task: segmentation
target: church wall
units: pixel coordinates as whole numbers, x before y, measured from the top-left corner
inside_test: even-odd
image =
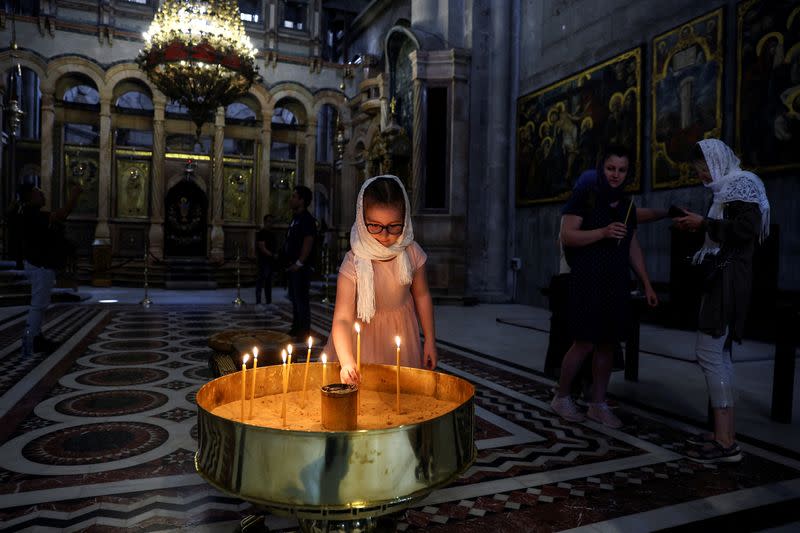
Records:
[[[642,193],[635,196],[637,206],[667,207],[672,203],[705,214],[711,197],[701,186],[653,191],[650,181],[651,77],[651,44],[654,37],[696,17],[720,7],[725,7],[724,47],[723,140],[733,147],[736,80],[736,2],[731,0],[706,2],[646,0],[635,2],[616,0],[522,0],[519,51],[520,57],[518,94],[522,96],[639,45],[644,45],[642,89],[643,120],[642,125]],[[523,264],[517,283],[516,301],[540,305],[547,305],[540,289],[548,286],[551,277],[558,270],[558,250],[555,244],[562,202],[514,208],[516,226],[513,249]],[[780,225],[780,246],[779,289],[791,291],[800,291],[800,270],[793,266],[800,255],[800,176],[763,175],[763,179],[772,207],[772,222]],[[651,279],[655,282],[669,282],[670,236],[668,220],[640,226],[639,234]],[[511,130],[516,127],[512,119]]]
[[[375,6],[376,10],[368,10],[362,13],[354,23],[353,30],[353,40],[350,46],[350,60],[356,54],[370,54],[382,60],[383,53],[384,39],[389,29],[401,19],[411,20],[411,0],[400,0],[398,1],[384,2],[382,6]]]

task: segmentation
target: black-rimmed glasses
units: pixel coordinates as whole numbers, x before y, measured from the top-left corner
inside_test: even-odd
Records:
[[[374,223],[367,223],[366,225],[367,231],[371,234],[379,234],[386,230],[388,234],[393,235],[399,235],[403,232],[404,224],[393,224],[385,225]]]

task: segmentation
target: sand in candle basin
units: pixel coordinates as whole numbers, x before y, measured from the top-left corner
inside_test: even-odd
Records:
[[[380,392],[361,389],[359,392],[361,401],[358,419],[358,429],[383,429],[418,423],[438,417],[456,408],[459,404],[455,402],[439,400],[429,396],[400,393],[401,412],[399,416],[395,411],[395,394],[391,392]],[[321,424],[321,392],[317,389],[307,391],[307,405],[302,407],[302,391],[287,392],[287,424],[283,425],[281,416],[282,394],[256,397],[253,409],[253,418],[245,418],[245,423],[258,426],[301,431],[326,431]],[[212,414],[236,421],[241,421],[240,412],[241,401],[236,401],[213,408]],[[249,412],[249,399],[245,405],[245,414]]]

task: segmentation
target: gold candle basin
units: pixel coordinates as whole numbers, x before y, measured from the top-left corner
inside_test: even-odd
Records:
[[[204,385],[197,394],[199,436],[196,469],[204,479],[219,490],[264,507],[273,513],[294,516],[301,520],[329,521],[370,519],[399,511],[420,500],[435,489],[451,482],[475,460],[474,431],[474,386],[457,377],[427,370],[403,367],[400,371],[401,392],[453,402],[453,409],[437,417],[395,427],[346,431],[301,431],[259,426],[212,414],[216,407],[241,400],[241,372],[225,375]],[[362,365],[361,391],[395,392],[396,366]],[[282,382],[282,365],[257,368],[256,399],[272,394],[276,402],[281,402]],[[322,363],[312,363],[309,368],[308,395],[321,396]],[[299,364],[291,369],[288,391],[301,391],[303,386],[303,372]],[[327,367],[328,378],[338,376],[339,366],[334,363]],[[248,384],[252,377],[252,370],[248,369]]]

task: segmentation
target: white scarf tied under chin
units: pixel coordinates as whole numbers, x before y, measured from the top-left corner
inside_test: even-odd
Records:
[[[712,179],[711,183],[703,183],[713,191],[713,200],[707,216],[713,219],[723,219],[725,203],[739,201],[758,204],[761,212],[762,218],[759,236],[759,242],[763,241],[769,234],[770,217],[770,207],[763,183],[756,175],[740,168],[740,161],[729,147],[723,142],[717,139],[706,139],[699,142]],[[700,264],[707,255],[715,255],[720,252],[720,244],[712,240],[706,231],[704,246],[693,256],[693,264]]]
[[[411,285],[413,275],[410,260],[405,249],[413,242],[414,237],[410,214],[410,205],[406,191],[401,181],[396,176],[384,175],[371,178],[365,181],[358,194],[355,221],[351,229],[350,236],[351,249],[353,253],[356,273],[357,303],[357,317],[368,324],[375,313],[375,299],[374,276],[372,260],[385,261],[396,258],[397,280],[403,285]],[[395,244],[387,247],[378,242],[367,230],[364,218],[363,197],[365,189],[374,181],[380,178],[390,178],[395,180],[403,191],[405,207],[404,229]]]

